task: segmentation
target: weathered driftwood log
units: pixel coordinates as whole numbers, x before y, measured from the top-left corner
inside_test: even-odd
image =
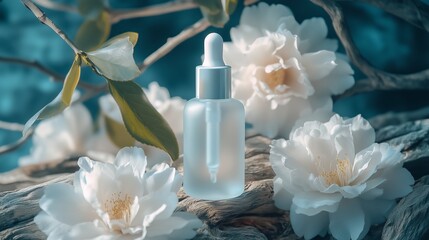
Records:
[[[383,232],[382,239],[389,240],[404,240],[425,239],[429,239],[429,176],[425,176],[419,180],[416,184],[413,192],[401,200],[387,220]]]
[[[293,232],[290,225],[288,212],[275,208],[272,198],[273,190],[272,179],[274,175],[269,162],[269,145],[271,140],[261,136],[253,136],[246,139],[246,192],[234,199],[219,201],[207,201],[194,199],[186,195],[183,190],[179,191],[179,200],[178,211],[186,210],[197,214],[205,223],[204,227],[200,229],[195,239],[299,239]],[[70,160],[54,166],[49,165],[28,167],[23,170],[15,170],[15,174],[8,173],[0,175],[1,188],[0,197],[0,239],[45,239],[44,234],[39,231],[33,221],[34,216],[40,211],[38,201],[42,194],[44,186],[56,182],[71,182],[71,173],[77,169],[75,160]],[[418,167],[412,168],[413,175],[415,169],[423,169],[418,174],[429,174],[429,169],[420,167],[427,164],[429,154],[427,150],[429,141],[429,119],[420,121],[410,122],[401,125],[381,128],[377,133],[377,141],[386,141],[401,148],[405,155],[407,164],[413,164]],[[409,224],[398,222],[404,220],[397,207],[390,217],[386,228],[403,224],[411,229]],[[365,240],[381,239],[383,225],[372,227]],[[177,169],[182,170],[182,163],[180,158],[173,164]],[[391,236],[385,234],[389,231],[385,229],[384,236]],[[428,193],[421,192],[418,194],[426,194],[426,199]],[[330,239],[329,236],[319,239]]]

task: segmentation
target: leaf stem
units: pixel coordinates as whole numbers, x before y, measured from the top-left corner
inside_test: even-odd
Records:
[[[46,25],[52,29],[58,35],[71,47],[73,51],[77,54],[81,52],[68,37],[67,35],[48,18],[45,13],[30,0],[21,0],[22,3],[37,17],[40,22]]]
[[[168,39],[166,43],[157,50],[148,56],[139,67],[140,71],[142,72],[155,62],[164,56],[172,50],[181,43],[190,38],[205,30],[206,28],[210,26],[209,22],[203,18],[198,21],[175,36]]]
[[[157,4],[150,6],[137,9],[123,9],[119,10],[111,9],[109,11],[111,18],[111,23],[116,23],[122,20],[134,18],[153,16],[165,14],[173,12],[179,11],[196,8],[199,6],[191,0],[176,0],[169,2],[165,3]]]

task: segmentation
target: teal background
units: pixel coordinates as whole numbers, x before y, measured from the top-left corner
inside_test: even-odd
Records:
[[[364,56],[375,66],[394,73],[409,73],[429,68],[429,34],[391,15],[371,6],[351,2],[345,4],[346,14],[353,38]],[[49,28],[39,23],[35,17],[17,0],[2,0],[0,4],[0,56],[10,56],[39,61],[42,64],[62,75],[66,74],[73,60],[73,53],[65,43]],[[0,120],[11,122],[25,123],[32,115],[56,96],[61,88],[61,84],[52,82],[48,77],[34,69],[14,64],[0,63]],[[180,45],[169,54],[154,64],[137,79],[140,85],[146,86],[153,81],[158,81],[160,85],[168,88],[172,96],[178,96],[190,100],[194,95],[194,67],[201,62],[203,36],[211,32],[219,32],[226,41],[230,41],[229,32],[230,28],[237,25],[243,7],[241,2],[228,24],[222,29],[212,27]],[[135,50],[135,59],[139,62],[162,45],[167,38],[175,35],[202,17],[199,9],[195,9],[159,16],[126,20],[112,26],[111,36],[127,31],[139,32],[139,40]],[[345,116],[353,116],[360,113],[367,118],[383,112],[410,110],[425,106],[429,103],[427,91],[396,91],[367,93],[339,100],[333,110]],[[326,14],[322,9],[308,1],[303,0],[299,1],[287,0],[289,1],[265,1],[269,3],[282,3],[291,8],[299,22],[312,17],[324,17],[329,25],[329,37],[336,38],[335,33]],[[77,14],[46,10],[47,15],[73,39],[83,19]],[[16,168],[18,157],[28,154],[32,141],[28,141],[24,146],[13,152],[0,155],[0,172]],[[113,8],[127,8],[138,7],[165,2],[165,1],[115,0],[109,2]],[[20,137],[20,133],[0,130],[0,145],[12,142]],[[94,83],[104,81],[87,69],[83,70],[82,79]],[[98,109],[96,99],[85,103],[95,115]],[[360,79],[364,77],[357,69],[355,79]]]

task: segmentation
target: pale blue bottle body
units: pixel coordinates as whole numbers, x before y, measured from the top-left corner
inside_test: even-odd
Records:
[[[186,193],[193,197],[201,199],[214,200],[226,199],[235,197],[241,194],[244,190],[245,168],[244,156],[245,144],[245,113],[243,104],[239,101],[232,98],[220,99],[204,99],[194,98],[187,102],[184,111],[184,188]]]

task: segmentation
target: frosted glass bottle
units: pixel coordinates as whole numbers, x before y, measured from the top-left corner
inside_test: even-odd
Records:
[[[184,189],[187,194],[196,198],[210,200],[218,200],[232,198],[240,195],[244,189],[245,114],[243,104],[239,101],[230,97],[230,67],[225,65],[222,58],[222,48],[223,42],[220,36],[212,33],[205,38],[205,58],[202,66],[198,66],[196,72],[197,97],[187,102],[184,111]]]

